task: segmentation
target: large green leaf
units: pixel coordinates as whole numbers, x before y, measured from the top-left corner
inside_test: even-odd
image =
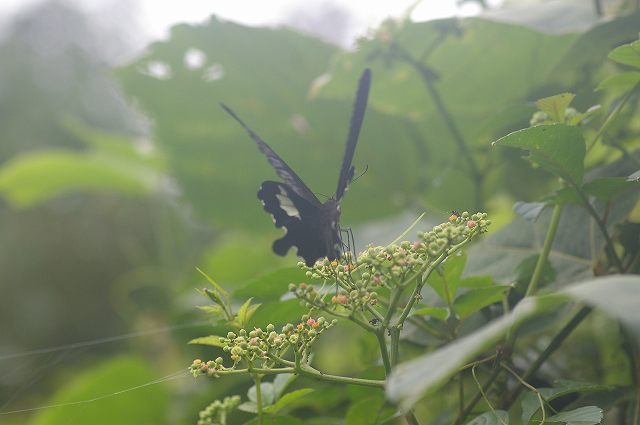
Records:
[[[392,401],[400,403],[403,409],[408,409],[425,394],[435,391],[464,365],[503,338],[507,333],[520,325],[529,318],[558,305],[563,300],[559,296],[526,298],[517,305],[512,312],[496,320],[479,330],[455,341],[435,351],[402,364],[392,373],[386,387],[387,395]],[[578,301],[591,305],[604,311],[636,331],[640,330],[640,311],[637,307],[637,301],[640,297],[640,277],[629,275],[616,275],[598,278],[574,285],[561,292],[562,296],[569,296]]]
[[[170,399],[166,384],[158,383],[150,386],[151,382],[160,378],[149,365],[148,361],[133,357],[118,357],[76,374],[60,388],[46,405],[69,405],[42,410],[34,416],[28,425],[57,425],[71,422],[98,425],[111,425],[170,424],[166,420],[170,403]]]
[[[26,153],[7,162],[0,170],[0,193],[16,207],[28,208],[66,193],[82,191],[109,192],[138,196],[150,193],[160,187],[161,177],[157,170],[137,161],[128,161],[122,157],[96,152],[82,153],[74,151],[54,150],[42,150],[31,153]]]
[[[154,119],[159,143],[168,154],[169,165],[187,197],[202,217],[221,225],[277,234],[255,195],[262,180],[276,179],[276,174],[244,130],[219,107],[218,102],[226,103],[271,146],[314,190],[329,196],[334,194],[358,78],[353,79],[340,99],[309,98],[309,91],[313,81],[323,72],[337,49],[316,39],[285,29],[253,28],[214,19],[204,25],[174,27],[169,41],[154,44],[147,55],[118,73],[126,89]],[[345,221],[388,215],[407,197],[402,195],[410,189],[417,161],[410,167],[406,163],[414,144],[404,123],[388,117],[372,108],[367,111],[354,164],[359,171],[369,165],[369,172],[352,187],[343,205]],[[183,60],[193,48],[201,54],[205,63],[199,68],[189,67]],[[171,68],[168,78],[157,79],[147,71],[156,64]],[[212,67],[217,71],[218,79],[212,81],[207,75]]]
[[[552,125],[541,125],[517,131],[499,139],[493,144],[521,148],[527,150],[530,154],[528,158],[534,163],[540,166],[549,172],[564,179],[573,185],[581,186],[584,172],[584,160],[586,149],[582,135],[582,130],[577,127],[558,124]]]

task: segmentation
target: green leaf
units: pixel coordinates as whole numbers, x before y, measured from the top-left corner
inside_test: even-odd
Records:
[[[436,292],[441,298],[447,304],[454,299],[457,289],[466,261],[466,256],[463,254],[449,257],[438,272],[431,273],[426,281]]]
[[[480,288],[472,289],[456,298],[453,304],[454,310],[460,319],[464,319],[483,308],[494,303],[499,302],[504,298],[505,292],[511,287],[507,286],[493,286],[495,287]]]
[[[250,298],[239,308],[237,312],[233,321],[233,325],[240,328],[244,328],[255,312],[260,306],[260,304],[251,305],[252,298]]]
[[[565,111],[575,97],[575,94],[566,92],[560,94],[540,99],[535,103],[538,108],[549,116],[556,123],[565,123]]]
[[[508,412],[501,410],[495,410],[495,413],[491,411],[486,412],[478,416],[466,424],[469,425],[504,425],[509,423],[509,417]]]
[[[225,345],[224,344],[220,342],[220,336],[211,335],[209,336],[196,338],[189,341],[188,344],[195,344],[213,346],[219,347],[223,347]]]
[[[448,308],[443,307],[427,306],[422,306],[411,313],[411,316],[427,316],[435,318],[441,320],[445,320],[449,316],[449,312]]]
[[[345,425],[376,425],[378,421],[384,401],[383,397],[379,396],[371,396],[358,401],[350,406],[347,412],[345,420]]]
[[[285,394],[273,404],[265,409],[265,412],[271,414],[277,414],[281,410],[297,400],[310,393],[315,390],[311,388],[302,388]]]
[[[84,192],[88,191],[138,196],[150,194],[157,189],[161,179],[157,171],[143,164],[96,152],[84,153],[59,150],[41,150],[36,152],[23,154],[8,161],[0,168],[0,194],[17,208],[30,208],[59,196],[74,192]]]
[[[634,72],[627,72],[615,75],[605,79],[598,86],[595,90],[616,89],[627,91],[632,89],[636,84],[640,83],[640,72],[632,71]]]
[[[403,410],[409,409],[423,395],[436,389],[458,371],[460,367],[472,360],[480,353],[492,346],[503,337],[506,333],[537,313],[553,307],[559,302],[558,298],[544,297],[523,299],[510,313],[494,321],[486,326],[435,351],[399,365],[390,376],[386,386],[387,395],[389,399],[400,404]]]
[[[491,276],[472,276],[461,279],[459,283],[459,287],[472,288],[485,288],[494,286],[493,280]]]
[[[169,389],[171,383],[150,385],[164,374],[154,368],[150,368],[147,360],[135,357],[117,357],[85,369],[76,370],[74,375],[70,375],[64,380],[64,384],[57,388],[54,396],[44,403],[48,405],[70,404],[52,409],[46,409],[36,413],[29,422],[30,425],[55,425],[73,422],[78,424],[109,425],[117,423],[123,425],[164,424],[170,404]],[[124,396],[120,394],[134,388]]]
[[[603,410],[596,406],[585,406],[569,411],[559,413],[546,419],[547,422],[564,422],[570,425],[593,425],[600,424],[603,418]]]
[[[549,172],[566,180],[570,183],[578,186],[582,183],[584,171],[584,158],[586,150],[581,130],[577,127],[560,124],[541,125],[514,132],[497,140],[492,144],[521,148],[529,152],[528,159]]]
[[[623,177],[610,177],[606,178],[601,178],[593,180],[583,186],[584,191],[591,195],[595,196],[602,201],[608,202],[634,187],[638,187],[638,181],[633,180]]]
[[[525,298],[508,314],[490,323],[484,327],[437,350],[409,361],[398,366],[387,382],[386,391],[389,399],[400,404],[403,409],[409,409],[422,395],[434,391],[456,373],[461,367],[492,346],[511,330],[516,328],[529,318],[548,310],[566,301],[566,296],[601,309],[626,325],[634,331],[640,331],[640,311],[637,307],[637,301],[640,297],[640,277],[629,275],[614,275],[594,279],[570,286],[557,295]]]
[[[557,380],[554,388],[537,388],[543,399],[549,402],[557,398],[574,393],[583,393],[605,391],[610,391],[614,387],[575,381],[565,380]],[[522,399],[522,421],[524,425],[528,424],[531,418],[540,408],[540,403],[536,394],[532,392],[527,392]]]
[[[636,68],[640,68],[640,40],[631,43],[620,46],[611,51],[608,56],[610,59],[618,63],[635,67]]]
[[[215,280],[202,270],[196,266],[196,270],[213,286],[216,291],[224,297],[228,297],[228,293],[224,290],[224,288],[218,284]]]
[[[222,315],[224,311],[223,308],[217,305],[213,306],[209,305],[207,306],[197,306],[198,309],[206,313],[214,316],[218,316]]]

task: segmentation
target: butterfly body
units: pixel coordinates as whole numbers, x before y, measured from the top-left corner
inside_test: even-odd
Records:
[[[283,181],[279,182],[269,180],[262,183],[257,195],[263,205],[265,211],[271,214],[276,227],[285,229],[285,235],[273,243],[272,248],[277,255],[285,256],[291,247],[296,247],[298,256],[302,257],[309,267],[319,259],[325,257],[331,260],[340,258],[343,244],[340,235],[340,201],[353,177],[355,167],[351,165],[366,106],[370,82],[370,70],[365,70],[361,76],[354,106],[349,133],[335,196],[322,203],[295,172],[255,133],[230,109],[224,105],[221,105],[250,135]]]

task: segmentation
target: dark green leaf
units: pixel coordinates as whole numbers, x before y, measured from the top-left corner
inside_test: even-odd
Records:
[[[499,302],[504,298],[505,292],[511,287],[507,286],[493,286],[495,287],[480,288],[472,289],[456,298],[453,304],[454,310],[460,319],[464,319],[483,308],[494,303]]]
[[[602,178],[593,180],[585,184],[583,188],[585,192],[598,198],[603,201],[608,202],[624,193],[628,190],[639,184],[638,181],[628,179],[624,177],[609,177],[607,178]]]
[[[347,412],[345,420],[345,425],[376,425],[382,410],[384,399],[380,396],[375,396],[373,397],[369,397],[358,401],[350,406]]]

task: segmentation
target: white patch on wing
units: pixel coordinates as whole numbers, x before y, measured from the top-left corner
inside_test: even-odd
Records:
[[[298,218],[296,219],[301,219],[301,216],[298,210],[293,203],[284,190],[280,187],[280,193],[276,194],[276,198],[278,199],[280,208],[285,212],[288,216]]]

